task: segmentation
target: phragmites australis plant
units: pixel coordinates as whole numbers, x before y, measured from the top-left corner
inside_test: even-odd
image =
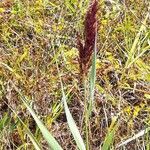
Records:
[[[89,8],[87,10],[86,17],[85,15],[84,30],[84,40],[82,43],[80,38],[78,35],[77,42],[79,53],[79,60],[80,74],[82,77],[83,78],[86,76],[91,65],[91,61],[93,50],[94,52],[95,40],[97,29],[97,20],[96,16],[98,9],[98,1],[96,0],[91,0]]]

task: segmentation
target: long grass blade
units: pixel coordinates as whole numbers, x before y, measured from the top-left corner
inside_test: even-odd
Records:
[[[41,149],[40,145],[33,135],[30,130],[24,123],[22,120],[15,111],[16,110],[13,110],[8,104],[8,106],[15,115],[16,117],[17,115],[17,117],[21,123],[24,127],[25,130],[31,141],[33,145],[36,150],[42,150],[42,147]]]
[[[130,67],[133,62],[132,59],[133,61],[136,50],[137,45],[139,42],[141,34],[144,30],[146,25],[146,23],[150,13],[148,12],[143,22],[143,23],[140,28],[139,31],[136,36],[130,51],[129,52],[128,58],[126,62],[125,68],[129,68]],[[132,63],[131,62],[132,60]]]
[[[66,115],[67,119],[67,122],[69,126],[71,132],[74,138],[74,140],[75,140],[77,145],[80,150],[86,150],[83,140],[78,129],[72,116],[69,110],[66,100],[66,94],[65,96],[63,85],[61,81],[62,96],[64,96],[62,98],[64,105]]]
[[[92,65],[90,77],[90,97],[89,108],[88,112],[89,110],[89,117],[90,115],[93,107],[94,95],[95,86],[96,76],[96,60],[97,56],[96,58],[97,48],[97,44],[96,46],[97,42],[97,28],[96,30],[95,43],[94,47],[94,51],[92,61]]]
[[[132,141],[148,133],[149,131],[150,133],[150,127],[146,128],[145,130],[143,130],[136,134],[132,137],[128,139],[123,142],[122,142],[116,146],[116,148],[120,148],[122,146],[126,145]]]
[[[66,116],[68,125],[75,141],[77,145],[80,150],[86,150],[85,145],[79,131],[73,118],[69,110],[67,103],[67,98],[64,92],[64,89],[60,74],[59,74],[61,86],[62,95],[62,99],[64,106]],[[57,62],[57,59],[56,61],[58,73],[60,73]]]
[[[16,91],[18,92],[20,96],[22,101],[27,108],[30,113],[34,119],[43,135],[43,136],[48,143],[50,148],[53,150],[63,150],[62,148],[55,139],[44,125],[40,119],[38,117],[33,110],[28,104],[26,99],[18,89],[14,86]]]

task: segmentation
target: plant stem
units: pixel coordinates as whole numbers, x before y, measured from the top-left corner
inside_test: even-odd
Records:
[[[87,80],[84,75],[83,79],[84,85],[84,101],[85,113],[84,111],[85,117],[85,125],[86,139],[86,149],[89,150],[89,144],[90,146],[89,141],[89,119],[88,104],[88,98],[87,100],[88,96],[88,90],[87,86],[88,87]]]

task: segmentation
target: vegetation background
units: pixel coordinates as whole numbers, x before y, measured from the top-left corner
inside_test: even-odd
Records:
[[[63,149],[76,150],[77,146],[70,131],[62,102],[62,92],[60,78],[61,77],[63,85],[63,89],[66,93],[68,106],[83,139],[85,141],[85,129],[84,114],[85,107],[83,89],[80,82],[77,42],[77,33],[83,40],[84,32],[84,21],[87,8],[90,0],[1,0],[0,3],[0,149],[4,150],[35,149],[34,145],[28,135],[27,129],[29,129],[40,145],[41,149],[48,149],[48,145],[35,121],[19,96],[18,91],[27,99],[29,105],[39,117],[47,128],[59,143]],[[99,10],[97,15],[98,23],[97,44],[96,75],[94,102],[94,107],[89,122],[89,149],[94,150],[101,149],[112,128],[115,117],[117,126],[113,133],[113,140],[111,140],[111,146],[107,147],[112,149],[139,150],[150,150],[150,139],[148,130],[150,125],[150,19],[149,8],[150,4],[149,0],[99,0]],[[120,143],[128,139],[131,141],[119,146]]]

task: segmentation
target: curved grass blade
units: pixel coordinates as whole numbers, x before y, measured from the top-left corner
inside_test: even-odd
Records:
[[[142,136],[143,136],[149,132],[150,132],[150,127],[146,128],[145,130],[143,130],[136,134],[132,137],[128,139],[123,142],[122,142],[116,146],[116,148],[120,148],[122,146],[126,145],[132,141]]]
[[[34,119],[39,128],[42,133],[44,138],[48,143],[49,147],[53,150],[63,150],[62,148],[55,139],[44,125],[42,122],[37,116],[33,110],[28,104],[25,97],[24,97],[18,89],[14,86],[15,90],[19,93],[20,96],[22,101],[27,108],[30,113]]]
[[[65,95],[62,82],[61,81],[62,97],[63,95],[62,99],[64,104],[65,114],[66,112],[67,122],[68,124],[72,134],[74,138],[74,140],[75,140],[77,145],[80,150],[86,150],[83,140],[78,129],[72,116],[69,110],[66,100],[66,95]]]
[[[26,132],[30,139],[33,145],[36,150],[42,150],[42,147],[41,149],[40,145],[33,135],[30,130],[24,123],[22,120],[14,110],[8,105],[8,106],[17,117],[21,123],[24,127]],[[21,149],[21,148],[20,147],[20,149]]]
[[[62,95],[62,99],[64,106],[66,116],[68,125],[75,141],[77,145],[80,150],[86,150],[83,140],[78,129],[72,116],[70,112],[67,104],[67,100],[66,96],[64,92],[63,84],[61,79],[60,74],[59,74],[61,86]],[[56,62],[57,66],[58,74],[59,72],[59,67],[58,69],[57,59]]]
[[[128,68],[135,62],[131,60],[133,60],[135,56],[136,48],[139,42],[141,34],[144,30],[146,25],[146,23],[150,14],[149,12],[148,12],[139,30],[139,31],[136,36],[130,51],[129,52],[128,58],[125,65],[125,68]]]
[[[58,71],[58,74],[60,79],[61,87],[62,95],[62,99],[64,106],[66,116],[68,125],[75,141],[77,145],[80,150],[86,150],[85,145],[78,129],[72,116],[69,110],[67,103],[67,98],[64,92],[64,89],[60,74],[59,68],[58,66],[57,59],[54,61],[56,62],[56,66]]]

